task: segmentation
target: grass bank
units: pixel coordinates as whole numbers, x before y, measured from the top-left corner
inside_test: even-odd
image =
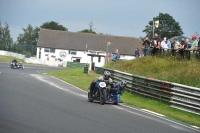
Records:
[[[18,62],[20,62],[24,63],[24,60],[15,58],[16,57],[4,56],[0,55],[0,62],[10,62],[14,59],[17,59]]]
[[[143,58],[139,58],[135,60],[131,60],[125,61],[121,60],[116,62],[110,62],[104,66],[106,67],[104,68],[109,68],[114,69],[125,72],[130,73],[134,75],[144,76],[144,77],[157,79],[187,85],[195,87],[200,88],[200,61],[195,59],[188,60],[184,60],[178,61],[175,56],[174,58],[173,56],[161,58],[153,56],[148,56]]]
[[[154,100],[150,99],[146,99],[141,97],[137,95],[131,94],[127,92],[125,92],[122,96],[121,98],[124,103],[130,105],[146,109],[162,114],[181,121],[189,123],[196,126],[200,127],[200,115],[197,115],[187,112],[172,108],[169,106],[161,102]],[[65,81],[78,87],[84,90],[88,90],[87,89],[92,80],[96,77],[100,76],[99,74],[93,73],[87,74],[83,73],[83,68],[75,68],[73,69],[59,70],[47,71],[47,73]]]

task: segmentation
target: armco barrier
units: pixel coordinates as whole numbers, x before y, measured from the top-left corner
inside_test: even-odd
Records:
[[[96,67],[95,65],[95,72],[99,74],[103,74],[104,70],[104,69],[100,67]]]
[[[132,93],[138,94],[144,97],[147,97],[155,99],[163,102],[175,108],[200,115],[200,88],[197,88],[193,87],[175,83],[163,81],[145,77],[133,75],[128,73],[125,73],[120,71],[109,69],[101,69],[109,71],[111,72],[111,76],[114,81],[114,82],[118,82],[122,80],[122,79],[127,81],[127,86],[126,90]]]

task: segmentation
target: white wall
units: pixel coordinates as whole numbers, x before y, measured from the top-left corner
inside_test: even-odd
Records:
[[[91,51],[87,52],[88,51],[75,51],[76,53],[76,55],[73,55],[69,53],[69,50],[56,49],[55,52],[56,53],[44,52],[44,48],[41,48],[41,57],[40,59],[43,63],[44,61],[47,62],[53,62],[50,64],[55,64],[55,61],[58,65],[60,63],[64,65],[66,65],[67,60],[68,61],[73,62],[74,59],[75,61],[77,57],[78,58],[80,59],[80,63],[87,63],[91,65],[92,61],[91,63],[91,56],[86,55],[91,53]],[[98,57],[93,57],[93,62],[95,62],[95,66],[102,67],[105,63],[105,58],[103,57],[102,56],[100,62],[98,62]],[[101,51],[95,51],[95,53],[93,54],[105,55],[105,52]],[[63,57],[60,57],[60,52],[64,52],[66,53],[66,57],[62,58]],[[61,58],[64,61],[60,62],[55,60],[55,58],[59,58]],[[37,48],[37,54],[36,58],[39,59],[39,48]],[[49,60],[47,60],[47,56],[44,55],[48,54]],[[50,56],[53,56],[52,55],[57,57],[54,58]]]
[[[12,52],[1,50],[0,51],[0,55],[9,56],[14,57],[20,59],[24,59],[25,57],[25,55]]]
[[[120,55],[120,59],[125,60],[131,60],[137,58],[135,56],[125,55]]]

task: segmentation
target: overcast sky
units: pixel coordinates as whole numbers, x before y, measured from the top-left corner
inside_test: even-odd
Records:
[[[3,27],[5,22],[9,23],[11,35],[14,41],[16,41],[19,34],[23,32],[22,28],[26,28],[30,24],[34,27],[40,27],[44,23],[48,21],[53,21],[57,22],[65,27],[70,31],[75,32],[85,29],[89,29],[88,24],[93,21],[95,32],[100,33],[107,33],[112,35],[136,37],[144,36],[146,35],[142,31],[148,23],[148,22],[161,13],[167,13],[171,15],[175,20],[179,22],[181,26],[185,36],[190,36],[196,32],[200,35],[200,0],[0,0],[0,20]]]

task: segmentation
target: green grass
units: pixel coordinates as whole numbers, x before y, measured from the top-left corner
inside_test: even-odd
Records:
[[[14,57],[6,56],[4,56],[0,55],[0,62],[10,62],[14,59],[16,59]],[[24,60],[20,59],[18,59],[16,58],[17,61],[20,62],[24,63]]]
[[[189,123],[196,126],[200,127],[200,115],[198,115],[191,113],[179,110],[171,107],[159,101],[154,100],[146,98],[141,97],[137,95],[126,92],[122,95],[121,99],[125,104],[134,106],[153,111],[170,117],[185,122]],[[83,73],[83,68],[76,68],[72,69],[58,70],[48,71],[44,71],[46,72],[50,75],[52,75],[67,82],[84,90],[88,90],[87,89],[92,80],[101,75],[95,74],[97,73],[92,72],[89,74],[87,74]]]
[[[171,56],[169,57],[160,58],[152,56],[147,56],[149,57],[139,58],[135,60],[124,61],[122,60],[115,62],[111,62],[105,65],[105,68],[109,68],[125,72],[130,73],[134,75],[138,75],[143,76],[148,78],[152,78],[166,81],[178,83],[195,87],[200,88],[200,61],[195,59],[193,59],[189,61],[185,60],[179,61],[174,57]]]
[[[92,72],[89,74],[84,74],[83,71],[83,67],[82,69],[78,68],[80,69],[61,70],[49,71],[47,71],[49,75],[53,75],[60,79],[61,79],[82,89],[85,90],[87,90],[89,86],[89,85],[95,77],[99,77],[100,75],[93,72]]]

